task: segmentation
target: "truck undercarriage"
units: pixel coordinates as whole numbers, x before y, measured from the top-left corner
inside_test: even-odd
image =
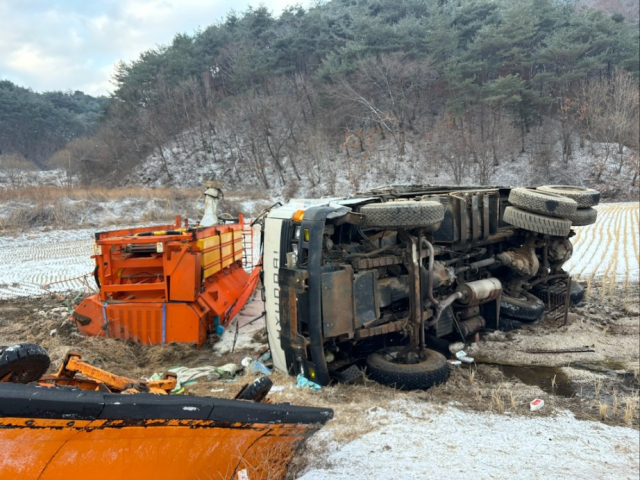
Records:
[[[359,367],[366,366],[370,378],[400,388],[426,388],[447,379],[450,342],[470,342],[481,330],[509,330],[538,322],[553,302],[568,305],[569,299],[579,300],[581,286],[572,282],[561,266],[572,256],[571,227],[577,211],[588,209],[597,203],[596,191],[575,187],[567,192],[583,202],[579,210],[577,200],[542,190],[476,187],[390,186],[363,192],[350,199],[296,200],[271,212],[265,221],[264,279],[269,340],[275,367],[293,374],[301,373],[319,384],[360,375]],[[589,195],[590,205],[583,205]]]

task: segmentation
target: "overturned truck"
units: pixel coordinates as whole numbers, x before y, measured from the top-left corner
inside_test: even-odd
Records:
[[[294,200],[270,212],[264,222],[264,281],[269,343],[275,367],[291,374],[301,374],[324,386],[334,379],[345,381],[361,375],[361,368],[365,366],[370,379],[402,389],[425,389],[448,378],[450,342],[470,342],[479,332],[487,330],[511,330],[539,322],[548,309],[566,315],[569,302],[578,303],[583,297],[583,289],[561,267],[572,256],[572,228],[596,222],[599,193],[592,189],[560,185],[531,188],[479,187],[440,187],[419,185],[379,187],[347,199]]]

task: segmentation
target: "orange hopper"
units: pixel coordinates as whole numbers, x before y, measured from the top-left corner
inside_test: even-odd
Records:
[[[176,217],[176,224],[102,232],[95,235],[95,278],[100,292],[83,300],[73,313],[73,317],[81,333],[90,336],[107,336],[113,338],[131,339],[143,344],[157,344],[173,342],[190,342],[201,346],[212,332],[220,334],[251,296],[259,280],[259,266],[253,265],[253,230],[240,215],[237,223],[217,224],[214,201],[213,210],[215,225],[190,227],[181,225],[180,217]],[[245,260],[245,247],[248,251]]]

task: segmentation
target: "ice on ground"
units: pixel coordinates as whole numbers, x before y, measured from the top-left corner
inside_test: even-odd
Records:
[[[298,478],[306,480],[367,480],[396,478],[411,479],[436,478],[463,479],[479,478],[576,479],[608,478],[625,479],[637,479],[640,466],[637,430],[577,420],[570,413],[548,418],[531,413],[531,418],[462,411],[451,407],[444,408],[421,402],[400,400],[391,403],[387,408],[375,407],[363,413],[361,421],[371,423],[373,430],[345,445],[339,445],[333,440],[334,432],[346,426],[331,423],[309,440],[314,465]]]

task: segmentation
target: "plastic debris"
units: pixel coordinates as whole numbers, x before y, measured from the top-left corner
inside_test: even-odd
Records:
[[[297,379],[297,388],[307,388],[316,391],[321,389],[321,386],[309,380],[301,374],[298,374]]]
[[[196,384],[198,380],[212,381],[223,380],[233,380],[241,368],[237,364],[230,363],[219,367],[213,366],[206,366],[191,368],[179,366],[171,367],[168,371],[175,373],[177,376],[177,383],[176,388],[170,393],[175,394],[183,393],[185,386]],[[163,373],[154,373],[148,380],[159,380],[163,378]]]
[[[458,366],[462,364],[463,363],[459,360],[450,359],[446,361],[448,362],[448,363],[454,366]]]
[[[285,390],[285,386],[272,386],[270,390],[270,392],[281,392]]]
[[[251,364],[251,373],[254,374],[260,374],[269,375],[272,373],[270,369],[260,362],[256,361]]]
[[[268,351],[259,356],[257,361],[264,363],[270,360],[271,360],[271,353],[272,352]]]
[[[269,375],[273,372],[262,363],[254,360],[250,357],[246,357],[242,360],[241,364],[253,374],[255,375],[260,374]]]
[[[541,409],[544,405],[544,400],[535,398],[530,404],[530,410],[532,411],[536,411]]]
[[[472,357],[467,356],[466,352],[463,350],[459,350],[461,351],[456,352],[455,356],[459,361],[470,364],[474,362],[474,358]]]

